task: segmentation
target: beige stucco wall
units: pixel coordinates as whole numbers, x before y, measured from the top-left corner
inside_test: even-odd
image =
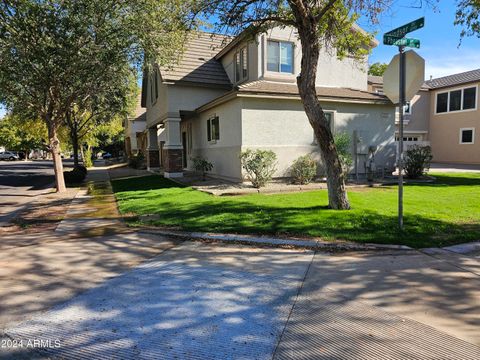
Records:
[[[242,100],[238,98],[210,109],[200,114],[197,118],[182,122],[182,131],[186,130],[190,122],[192,129],[192,152],[188,154],[188,169],[193,170],[191,158],[198,156],[207,159],[214,165],[213,170],[210,174],[228,179],[237,180],[241,179],[241,166],[239,157],[240,153],[242,138],[242,123],[241,119],[242,109]],[[208,142],[207,133],[207,120],[214,116],[219,116],[220,139],[215,142]]]
[[[429,141],[429,136],[430,104],[431,95],[429,91],[425,90],[421,90],[410,100],[411,106],[411,114],[404,114],[404,136],[414,136],[418,138],[418,141]],[[397,107],[396,116],[396,129],[397,135],[399,130],[398,126],[399,122],[399,112]]]
[[[277,155],[278,163],[276,177],[289,176],[289,168],[294,160],[303,154],[312,153],[320,161],[318,146],[314,145],[313,131],[304,112],[302,104],[299,100],[244,98],[244,107],[242,111],[242,150],[249,148],[272,149]],[[391,167],[395,164],[394,121],[394,107],[385,105],[348,104],[343,103],[322,103],[326,111],[334,111],[334,117],[335,131],[349,133],[351,136],[356,129],[363,142],[365,149],[372,145],[377,146],[376,163],[379,167]],[[359,160],[359,172],[363,173],[366,156],[360,155]]]
[[[136,134],[138,133],[142,133],[145,131],[146,127],[146,122],[144,121],[132,120],[128,119],[126,125],[127,125],[125,129],[125,136],[130,138],[131,149],[134,153],[136,151],[140,148],[139,147],[137,143],[137,138]]]
[[[161,118],[168,112],[168,97],[169,87],[165,84],[159,81],[158,85],[159,87],[159,95],[158,99],[154,100],[151,93],[151,88],[149,84],[147,84],[146,109],[147,107],[146,119],[146,127],[149,128],[159,123]]]
[[[247,82],[262,79],[273,81],[292,82],[296,82],[296,77],[300,72],[301,57],[302,55],[300,42],[294,29],[289,27],[276,27],[263,34],[258,35],[255,39],[248,42],[248,70],[249,74]],[[338,87],[346,87],[364,90],[367,90],[367,57],[362,61],[357,61],[347,57],[341,60],[338,59],[334,50],[329,52],[324,48],[321,52],[318,64],[318,70],[316,80],[317,86]],[[289,74],[267,71],[267,42],[269,39],[294,43],[294,54],[293,58],[294,72]],[[234,54],[242,47],[247,46],[245,41],[238,44],[222,57],[221,62],[233,84],[234,82]]]
[[[178,84],[174,85],[164,83],[159,80],[159,95],[158,99],[154,100],[150,92],[150,86],[147,86],[147,127],[151,127],[162,122],[168,117],[179,117],[179,110],[192,111],[204,104],[220,96],[229,90],[213,86],[208,87],[200,86],[191,86]]]
[[[473,111],[464,111],[435,114],[435,101],[437,93],[445,92],[447,89],[436,90],[431,92],[432,99],[430,103],[430,140],[434,157],[433,161],[441,162],[462,163],[480,164],[480,114],[479,103],[480,99],[479,92],[480,87],[477,87],[477,109]],[[460,128],[475,128],[475,133],[474,144],[460,144]],[[478,86],[480,83],[475,84],[470,84],[462,87]]]

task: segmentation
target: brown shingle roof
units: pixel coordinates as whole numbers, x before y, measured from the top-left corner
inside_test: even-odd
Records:
[[[381,76],[368,75],[368,83],[375,84],[383,84],[383,77]]]
[[[191,34],[179,63],[167,68],[161,68],[161,76],[164,81],[199,83],[210,85],[217,85],[227,87],[231,87],[232,85],[220,61],[214,59],[215,55],[230,41],[230,37],[222,35],[203,32],[196,32]]]
[[[429,87],[434,89],[437,88],[447,87],[464,84],[472,82],[480,81],[480,69],[475,69],[477,70],[473,70],[461,73],[451,75],[447,76],[426,81],[426,83]]]
[[[385,103],[391,103],[386,96],[376,93],[360,90],[348,88],[320,87],[316,87],[317,94],[320,98],[329,99],[361,100],[384,102]],[[260,80],[241,85],[238,87],[238,91],[242,93],[270,94],[291,95],[299,95],[298,88],[296,84],[283,83]]]

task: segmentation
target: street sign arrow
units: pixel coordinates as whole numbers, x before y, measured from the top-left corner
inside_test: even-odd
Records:
[[[399,27],[384,34],[387,36],[395,37],[399,39],[404,37],[406,34],[416,30],[420,28],[424,27],[425,18],[423,17],[418,19]]]

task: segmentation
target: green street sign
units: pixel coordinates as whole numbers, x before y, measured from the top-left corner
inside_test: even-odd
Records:
[[[398,40],[393,44],[397,46],[402,46],[414,48],[420,48],[420,41],[419,39],[407,38],[403,38]]]
[[[395,37],[388,36],[384,36],[384,44],[389,45],[401,46],[415,48],[420,48],[420,41],[419,39],[407,38],[403,38],[399,39]]]
[[[424,17],[418,19],[399,27],[386,33],[385,32],[385,36],[389,36],[399,38],[397,39],[403,38],[406,34],[421,28],[424,27],[425,19]]]

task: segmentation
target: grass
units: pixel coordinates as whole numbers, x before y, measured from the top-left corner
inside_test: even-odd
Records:
[[[159,176],[151,176],[113,181],[112,186],[118,200],[120,213],[133,215],[158,214],[147,224],[183,230],[228,233],[286,235],[320,237],[326,240],[338,239],[359,242],[370,242],[390,244],[403,244],[415,247],[443,246],[480,239],[480,174],[469,173],[445,174],[433,174],[438,180],[433,184],[406,185],[404,193],[405,229],[401,233],[397,228],[397,190],[396,186],[379,188],[359,188],[348,193],[352,208],[349,212],[329,210],[326,190],[297,193],[268,195],[258,194],[233,197],[217,197],[185,187]],[[127,220],[134,226],[145,224],[135,216]]]

